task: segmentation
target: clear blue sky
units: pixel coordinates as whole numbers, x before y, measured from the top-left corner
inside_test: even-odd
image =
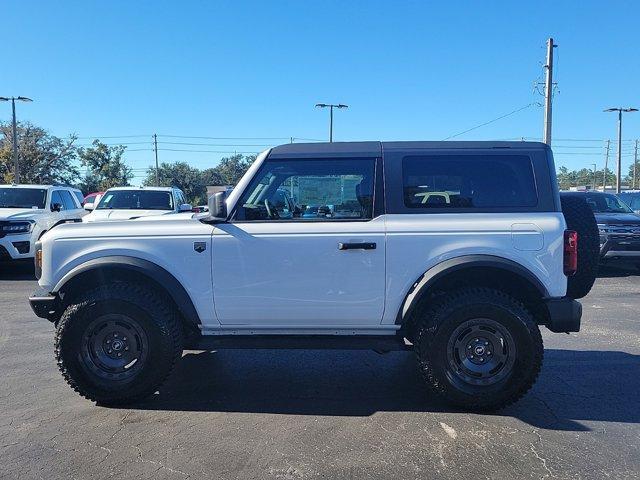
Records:
[[[214,165],[225,151],[256,151],[290,137],[320,139],[327,137],[328,112],[313,108],[316,102],[343,102],[351,107],[335,115],[335,140],[394,139],[439,140],[543,99],[533,91],[533,82],[542,80],[546,37],[555,37],[558,88],[554,108],[554,136],[558,139],[615,139],[615,114],[601,113],[604,107],[624,105],[640,106],[640,2],[541,2],[537,2],[263,1],[196,2],[182,1],[37,2],[27,0],[2,2],[2,30],[5,43],[0,80],[0,95],[24,95],[34,98],[34,104],[19,105],[19,116],[62,136],[73,132],[82,138],[140,134],[145,137],[107,140],[130,143],[126,159],[137,170],[153,163],[150,149],[150,134],[219,137],[282,137],[282,140],[203,140],[161,137],[161,141],[213,144],[204,146],[161,144],[162,148],[213,150],[205,154],[161,150],[160,161],[185,160],[201,168]],[[501,139],[542,136],[542,108],[532,107],[457,138],[461,139]],[[576,142],[554,141],[557,166],[579,167],[602,162],[602,142]],[[626,116],[624,139],[640,138],[640,112]],[[10,106],[0,103],[0,120],[9,120]]]

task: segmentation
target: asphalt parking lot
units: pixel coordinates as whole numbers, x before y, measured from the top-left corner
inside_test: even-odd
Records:
[[[74,394],[58,373],[53,356],[53,325],[33,315],[26,300],[36,284],[29,265],[0,265],[0,479],[79,479],[134,478],[138,479],[233,478],[277,479],[406,478],[639,478],[640,463],[640,278],[634,270],[607,268],[589,296],[584,299],[583,332],[570,335],[545,333],[545,364],[538,383],[524,400],[495,415],[468,414],[451,408],[430,396],[423,388],[411,354],[402,352],[379,355],[373,352],[289,351],[248,351],[188,352],[168,385],[150,400],[128,409],[101,408]]]

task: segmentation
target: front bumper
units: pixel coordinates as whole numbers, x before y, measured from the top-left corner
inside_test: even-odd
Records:
[[[15,260],[33,258],[34,254],[33,244],[32,242],[31,233],[26,233],[22,234],[10,234],[0,237],[0,260]]]
[[[36,316],[47,319],[53,322],[57,321],[61,315],[59,302],[59,298],[55,295],[53,295],[49,292],[41,288],[37,288],[29,298],[29,302],[32,309]]]
[[[567,297],[549,298],[545,300],[548,316],[547,322],[545,324],[550,331],[557,333],[579,332],[580,328],[582,311],[582,305],[575,300]]]
[[[640,235],[600,235],[600,255],[601,259],[625,258],[640,259]]]

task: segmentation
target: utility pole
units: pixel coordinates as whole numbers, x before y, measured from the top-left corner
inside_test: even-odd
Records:
[[[622,113],[635,112],[639,110],[635,108],[628,108],[618,107],[614,108],[605,109],[604,112],[618,112],[618,140],[617,163],[617,170],[616,189],[616,193],[621,193],[621,165],[622,133]]]
[[[636,174],[638,158],[638,139],[636,139],[635,142],[634,164],[633,173],[633,187],[632,187],[635,191],[636,187]]]
[[[155,172],[155,180],[156,186],[160,186],[159,181],[159,173],[158,156],[157,135],[158,134],[154,134],[153,136],[154,140],[155,164],[156,167]]]
[[[605,163],[603,177],[603,192],[607,191],[606,190],[606,186],[608,165],[609,154],[610,148],[610,140],[606,140],[606,148]]]
[[[558,47],[553,43],[553,38],[549,38],[547,41],[547,56],[545,68],[546,68],[545,83],[545,99],[544,122],[544,143],[551,146],[552,130],[552,105],[553,83],[553,48]]]
[[[334,107],[339,109],[348,108],[348,105],[340,104],[329,104],[319,103],[315,106],[321,108],[325,108],[329,107],[330,109],[330,121],[329,138],[329,142],[333,142],[333,111]]]
[[[13,184],[19,184],[19,170],[18,151],[17,130],[17,126],[15,104],[16,100],[24,102],[32,102],[33,100],[27,97],[20,96],[16,97],[0,97],[0,101],[12,101],[12,150],[14,165],[14,177]]]

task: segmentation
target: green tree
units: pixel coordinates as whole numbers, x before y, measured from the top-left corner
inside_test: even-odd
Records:
[[[73,135],[65,139],[52,135],[47,131],[28,122],[17,123],[17,137],[20,178],[20,183],[49,184],[74,184],[79,176],[78,169],[76,165],[76,151],[74,144],[76,139]],[[12,135],[11,123],[3,121],[0,125],[0,181],[7,183],[14,181],[14,171]]]
[[[159,165],[158,174],[158,183],[156,183],[156,171],[155,166],[147,168],[146,177],[143,184],[147,186],[174,186],[179,188],[184,192],[187,199],[194,204],[206,203],[206,185],[201,171],[196,168],[190,166],[185,162],[166,163],[164,162]]]
[[[582,186],[592,187],[594,183],[594,171],[590,169],[585,168],[578,170],[569,170],[566,166],[561,166],[557,172],[557,177],[560,190],[567,190],[571,187]],[[601,187],[604,179],[604,169],[595,171],[595,181],[596,187]],[[607,167],[606,178],[606,185],[615,185],[616,181],[616,175]]]
[[[81,183],[81,189],[86,192],[102,191],[112,187],[121,186],[128,186],[130,181],[133,177],[133,173],[130,167],[125,164],[122,157],[126,147],[121,145],[115,146],[109,146],[96,139],[92,142],[92,147],[78,149],[78,157],[82,165],[87,168],[87,172]]]
[[[255,160],[257,155],[250,155],[244,156],[241,154],[237,154],[230,157],[225,157],[221,159],[219,163],[214,169],[220,175],[220,184],[225,185],[236,185],[240,179]]]
[[[633,189],[637,189],[640,188],[640,161],[638,161],[634,169],[634,162],[629,165],[628,173],[623,179],[623,183]]]

